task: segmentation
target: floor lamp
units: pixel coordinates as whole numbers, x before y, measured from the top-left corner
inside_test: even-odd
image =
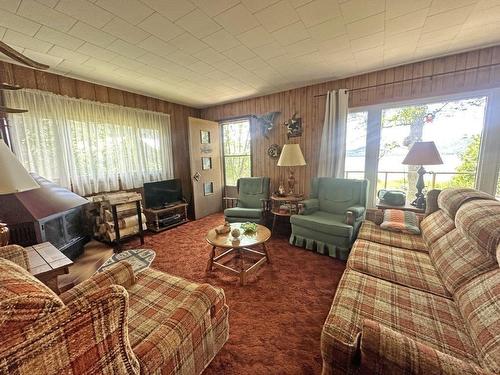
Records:
[[[0,164],[2,167],[0,171],[0,195],[12,194],[34,189],[39,188],[40,187],[15,156],[10,150],[3,140],[0,139]],[[0,220],[0,246],[4,246],[8,244],[9,236],[9,232],[7,224],[1,223],[1,217]]]
[[[416,199],[410,204],[420,209],[425,209],[426,205],[425,195],[421,192],[425,188],[424,177],[426,171],[422,165],[433,165],[444,164],[434,142],[430,142],[415,142],[409,151],[402,163],[406,165],[421,165],[417,171],[418,179],[416,184],[417,192],[415,195]]]

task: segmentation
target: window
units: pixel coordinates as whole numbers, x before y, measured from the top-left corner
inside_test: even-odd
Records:
[[[250,123],[249,119],[240,119],[222,123],[224,171],[225,185],[228,186],[235,186],[239,177],[251,177],[251,146],[250,141],[251,137],[250,130]]]
[[[28,108],[29,112],[22,114],[9,114],[9,121],[12,131],[12,141],[16,154],[26,168],[43,176],[82,195],[87,195],[100,192],[142,187],[143,183],[165,179],[173,177],[172,152],[170,134],[170,121],[168,115],[79,99],[74,99],[36,90],[22,90],[5,93],[6,103],[15,108]]]
[[[379,151],[377,190],[384,188],[391,189],[399,189],[407,192],[408,197],[413,197],[416,191],[415,187],[418,176],[416,172],[419,167],[400,164],[415,141],[434,141],[443,161],[442,165],[425,166],[428,173],[425,177],[426,189],[436,188],[441,189],[449,187],[475,187],[482,131],[487,100],[485,96],[459,100],[390,108],[382,110],[381,119],[382,130]]]
[[[359,112],[349,112],[347,119],[346,146],[345,175],[346,178],[360,179],[364,179],[365,165],[366,146],[367,128],[368,112],[364,111]]]

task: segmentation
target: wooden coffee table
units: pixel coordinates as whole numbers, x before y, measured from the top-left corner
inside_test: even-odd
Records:
[[[262,264],[266,262],[271,263],[270,257],[265,243],[271,236],[271,231],[263,225],[257,224],[257,231],[253,233],[244,233],[241,229],[241,234],[238,241],[233,241],[233,237],[230,233],[218,235],[214,229],[210,230],[207,235],[206,240],[212,247],[207,267],[207,271],[212,271],[214,266],[239,275],[241,285],[245,284],[247,275],[251,273],[255,273]],[[256,255],[258,260],[250,265],[250,267],[245,267],[244,256],[245,253]],[[227,264],[221,262],[235,256],[238,259],[239,267],[233,267]],[[231,223],[231,229],[240,228],[241,223]],[[217,247],[223,250],[221,254],[216,255]],[[260,247],[262,251],[253,248]]]

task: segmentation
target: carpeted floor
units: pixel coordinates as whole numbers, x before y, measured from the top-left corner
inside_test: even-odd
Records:
[[[321,329],[331,305],[336,288],[345,267],[343,262],[289,245],[285,234],[274,236],[268,243],[272,264],[263,266],[255,277],[250,277],[246,286],[239,286],[237,277],[218,269],[209,274],[205,273],[210,247],[204,240],[208,230],[224,222],[222,214],[216,214],[161,233],[146,236],[146,244],[140,247],[155,249],[157,255],[151,267],[198,282],[205,282],[225,289],[229,309],[230,339],[204,373],[208,375],[285,374],[321,374],[320,337]],[[133,240],[127,248],[138,247]]]

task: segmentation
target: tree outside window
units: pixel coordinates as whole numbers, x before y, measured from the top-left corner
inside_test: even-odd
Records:
[[[250,123],[249,119],[240,119],[222,123],[223,145],[224,167],[225,186],[236,186],[237,180],[241,177],[251,177],[251,146],[250,142],[251,138],[250,129]]]

